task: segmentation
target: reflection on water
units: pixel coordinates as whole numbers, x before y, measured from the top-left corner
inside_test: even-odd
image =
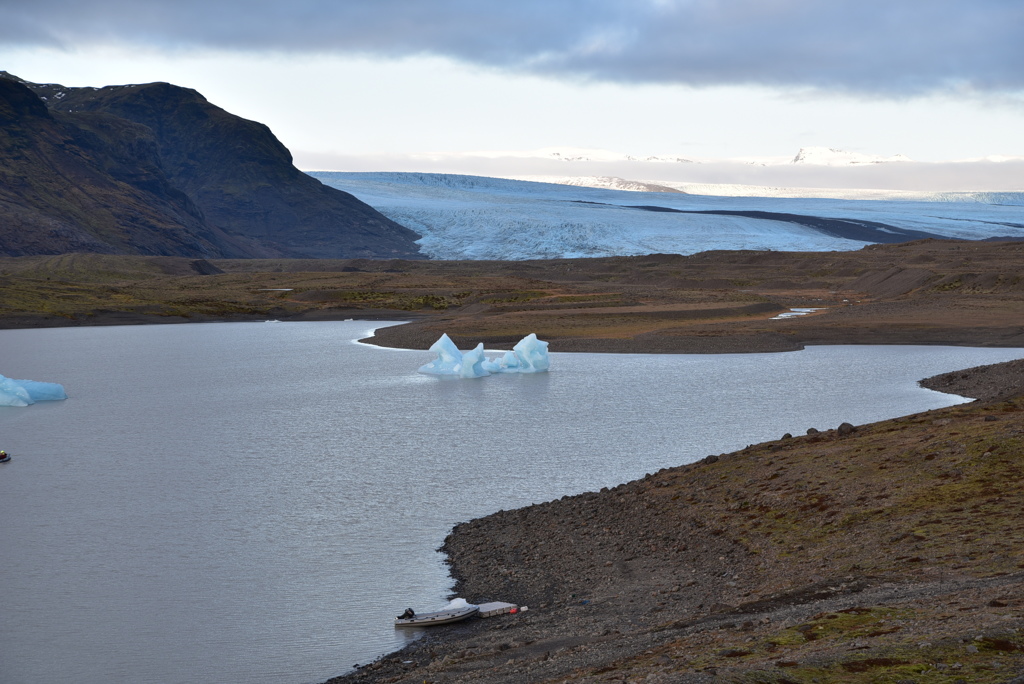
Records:
[[[916,387],[916,379],[943,371],[1024,356],[1024,350],[887,347],[820,347],[797,353],[711,356],[553,354],[550,374],[494,376],[485,380],[446,380],[414,373],[435,355],[350,343],[372,329],[367,322],[218,324],[0,331],[0,373],[64,383],[70,397],[66,402],[0,411],[0,446],[16,456],[0,473],[0,551],[5,573],[0,588],[0,681],[155,682],[237,681],[303,683],[323,680],[401,646],[416,634],[393,629],[392,618],[407,606],[426,611],[445,605],[450,582],[437,548],[454,523],[488,513],[616,484],[670,466],[814,427],[866,422],[949,404],[957,399]]]

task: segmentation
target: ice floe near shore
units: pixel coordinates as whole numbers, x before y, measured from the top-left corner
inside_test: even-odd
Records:
[[[499,357],[488,359],[484,356],[484,348],[482,342],[468,352],[461,352],[447,334],[443,334],[428,350],[439,355],[437,359],[418,368],[420,373],[445,376],[456,376],[462,378],[477,378],[498,373],[537,373],[546,371],[551,367],[547,349],[548,343],[538,339],[533,332],[515,345],[512,350]]]
[[[21,407],[30,405],[40,401],[62,400],[68,398],[61,384],[26,380],[16,380],[0,375],[0,406],[12,406]]]

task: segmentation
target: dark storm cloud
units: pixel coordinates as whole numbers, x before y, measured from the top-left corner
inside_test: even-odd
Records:
[[[161,0],[0,0],[0,43],[74,46],[88,43],[129,42],[164,48],[204,47],[370,55],[392,57],[431,53],[483,65],[559,76],[642,83],[786,85],[898,95],[952,89],[1012,91],[1024,88],[1024,2],[1013,0],[521,0]]]

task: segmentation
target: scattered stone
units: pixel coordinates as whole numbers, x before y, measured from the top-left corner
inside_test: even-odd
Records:
[[[812,427],[807,430],[806,434],[809,435],[814,435],[819,434],[819,430],[816,430],[818,429]]]
[[[845,436],[851,434],[855,431],[855,426],[848,422],[843,422],[838,428],[838,435]]]

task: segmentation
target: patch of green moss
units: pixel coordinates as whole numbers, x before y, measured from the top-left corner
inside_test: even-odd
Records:
[[[910,614],[906,611],[889,608],[873,607],[875,608],[853,608],[833,613],[820,614],[805,623],[786,629],[770,638],[769,642],[778,646],[797,645],[820,640],[837,640],[842,641],[871,638],[899,631],[898,620]]]
[[[430,308],[436,310],[446,310],[449,306],[449,302],[445,297],[431,294],[412,297],[400,303],[398,307],[405,310],[409,310],[421,308]]]
[[[484,303],[494,304],[519,303],[531,301],[539,298],[548,296],[548,292],[536,291],[516,291],[501,294],[500,296],[493,296],[482,299]]]
[[[963,286],[963,282],[959,277],[956,280],[940,284],[931,289],[937,292],[947,292],[957,290]]]

